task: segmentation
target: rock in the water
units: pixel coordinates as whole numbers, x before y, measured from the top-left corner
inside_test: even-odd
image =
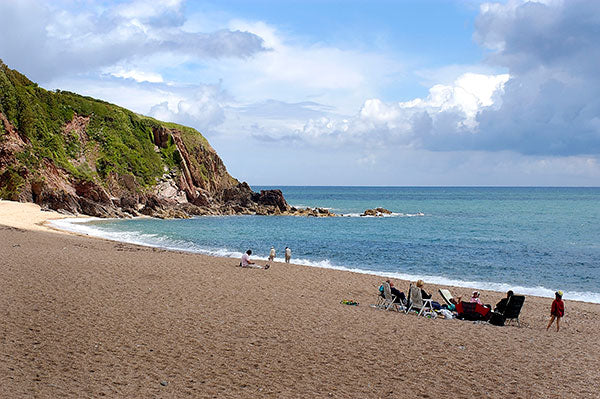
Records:
[[[283,196],[282,191],[277,189],[275,190],[261,190],[259,194],[253,195],[253,200],[260,205],[270,205],[276,207],[280,212],[284,212],[289,211],[290,208]]]
[[[392,212],[384,208],[378,207],[379,208],[369,209],[365,210],[360,216],[371,216],[380,217],[386,215],[390,215],[393,213]]]

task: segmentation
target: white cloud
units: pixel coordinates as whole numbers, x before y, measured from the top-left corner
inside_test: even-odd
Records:
[[[235,20],[229,23],[229,29],[250,32],[262,38],[265,46],[268,50],[242,62],[231,60],[208,63],[211,69],[229,77],[227,84],[229,88],[235,87],[236,96],[243,102],[255,102],[270,98],[288,102],[297,102],[309,99],[316,102],[336,107],[341,112],[353,111],[367,97],[375,95],[392,77],[396,77],[403,69],[402,63],[390,56],[373,52],[364,52],[353,49],[342,49],[317,43],[306,44],[263,22],[250,22]]]
[[[546,154],[559,156],[585,154],[598,156],[600,152],[600,131],[596,122],[600,113],[600,100],[597,94],[600,90],[600,76],[597,72],[600,58],[600,32],[597,27],[600,16],[600,3],[581,0],[541,2],[511,1],[505,4],[489,4],[482,6],[481,13],[477,20],[475,38],[482,45],[494,50],[489,54],[489,62],[508,69],[512,78],[506,83],[501,107],[487,110],[479,116],[480,134],[477,141],[468,143],[471,147],[492,150],[510,149],[526,154]]]
[[[264,50],[261,38],[248,32],[221,30],[210,32],[190,32],[182,29],[185,19],[182,10],[182,1],[153,2],[140,0],[121,3],[111,8],[91,8],[87,10],[60,8],[40,0],[24,0],[19,2],[5,1],[0,3],[0,14],[3,20],[0,26],[0,53],[7,64],[25,73],[35,80],[44,82],[59,76],[96,72],[100,69],[146,57],[165,53],[190,56],[197,59],[237,57],[245,58]],[[178,64],[178,57],[172,57],[173,63]]]
[[[195,87],[193,92],[188,94],[185,98],[175,102],[170,102],[166,101],[153,106],[150,110],[149,115],[161,120],[170,121],[189,126],[193,126],[201,131],[205,131],[223,123],[225,117],[223,107],[220,101],[222,102],[220,88],[216,86]]]
[[[443,140],[451,140],[453,135],[466,133],[475,134],[478,125],[477,116],[482,110],[499,104],[504,84],[509,78],[506,74],[492,76],[470,73],[466,73],[457,78],[453,85],[436,85],[430,89],[428,97],[423,99],[417,98],[410,101],[397,103],[386,103],[376,98],[366,100],[357,114],[351,118],[341,118],[330,114],[314,119],[309,119],[303,127],[295,132],[299,137],[320,146],[319,140],[330,140],[334,138],[341,143],[346,142],[367,142],[371,145],[385,146],[391,144],[400,145],[409,147],[421,145],[427,148],[433,138],[443,136]]]
[[[142,71],[133,69],[126,70],[123,68],[116,68],[115,70],[109,73],[113,76],[126,79],[132,79],[138,82],[145,82],[158,83],[163,82],[163,78],[159,73]]]
[[[136,20],[140,19],[147,20],[164,15],[166,13],[172,13],[181,14],[183,2],[182,0],[161,0],[160,2],[145,0],[138,0],[127,3],[123,3],[112,9],[111,14],[119,16],[127,19]]]

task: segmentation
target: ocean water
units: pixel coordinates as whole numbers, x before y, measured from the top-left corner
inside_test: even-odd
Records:
[[[63,220],[55,222],[56,227],[127,242],[234,258],[239,258],[246,249],[252,249],[256,258],[266,259],[271,245],[277,249],[277,260],[282,261],[284,247],[292,248],[292,261],[303,265],[349,270],[411,280],[423,279],[427,282],[500,291],[511,289],[519,293],[551,297],[557,289],[565,290],[565,299],[600,303],[600,188],[410,187],[276,187],[281,189],[289,204],[299,207],[325,207],[346,217],[316,218],[281,216],[235,216],[201,217],[185,220],[162,220],[148,219],[106,220],[90,219],[83,221]],[[358,217],[364,209],[383,207],[395,212],[389,217]],[[274,187],[252,187],[257,190]]]

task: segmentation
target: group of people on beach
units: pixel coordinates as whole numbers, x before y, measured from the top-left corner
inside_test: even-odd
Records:
[[[555,298],[551,305],[551,317],[546,329],[547,331],[550,327],[556,319],[556,327],[558,332],[560,329],[560,321],[565,313],[564,301],[562,300],[563,292],[559,290],[555,294]],[[457,306],[463,302],[462,295],[455,298],[449,298],[449,303],[442,305],[435,301],[431,301],[432,310],[437,311],[444,309],[453,312],[457,312]],[[406,294],[395,287],[390,279],[386,280],[390,287],[391,293],[394,297],[394,301],[405,306],[408,304],[409,299]],[[510,289],[503,298],[499,301],[493,309],[493,314],[504,314],[510,299],[514,296],[514,292]],[[490,310],[484,310],[491,315],[492,306],[488,304],[484,304],[481,299],[481,295],[479,291],[475,290],[466,302],[473,303]],[[425,290],[423,280],[417,280],[415,283],[416,288],[420,290],[422,299],[431,299],[432,295]],[[384,297],[383,288],[381,285],[379,289],[381,297]]]
[[[255,261],[250,260],[250,255],[252,255],[252,250],[248,249],[242,256],[239,266],[246,268],[254,268],[265,269],[265,270],[270,268],[270,264],[268,263],[263,266],[257,265]],[[284,253],[285,257],[285,262],[290,264],[291,256],[291,250],[289,247],[285,247]],[[273,245],[270,250],[268,260],[272,262],[275,258],[276,254],[277,253]]]

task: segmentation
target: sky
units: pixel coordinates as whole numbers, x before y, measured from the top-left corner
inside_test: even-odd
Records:
[[[231,0],[205,1],[181,0],[0,0],[0,59],[45,88],[67,90],[112,102],[142,114],[194,127],[207,137],[233,176],[252,185],[513,186],[600,186],[600,2],[584,0],[514,0],[490,2],[459,0]]]

